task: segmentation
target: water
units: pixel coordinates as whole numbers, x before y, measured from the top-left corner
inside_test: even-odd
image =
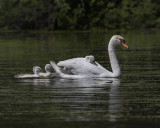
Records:
[[[126,128],[131,127],[139,128],[146,127],[150,128],[159,126],[160,112],[160,60],[160,39],[158,30],[153,30],[151,31],[135,31],[129,32],[125,31],[97,32],[69,32],[43,33],[0,33],[0,127],[12,128],[15,127],[57,127],[70,128],[81,127],[86,128],[109,127],[117,127]],[[112,78],[94,79],[68,80],[56,78],[50,79],[24,79],[20,80],[13,77],[14,75],[22,73],[32,73],[32,67],[38,65],[44,69],[44,65],[51,60],[58,61],[75,57],[79,57],[93,54],[97,61],[110,71],[111,69],[108,57],[107,48],[108,41],[112,35],[117,34],[118,33],[125,37],[127,43],[130,49],[126,49],[121,47],[117,48],[117,54],[123,73],[123,77],[120,79]]]

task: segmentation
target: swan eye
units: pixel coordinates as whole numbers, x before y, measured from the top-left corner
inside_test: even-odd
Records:
[[[125,45],[125,40],[123,39],[119,39],[120,41],[120,43],[124,43]]]

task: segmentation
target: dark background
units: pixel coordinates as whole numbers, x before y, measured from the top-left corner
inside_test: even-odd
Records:
[[[100,0],[0,0],[0,30],[59,30],[83,30],[104,29],[126,29],[147,28],[160,28],[160,1],[158,0]]]

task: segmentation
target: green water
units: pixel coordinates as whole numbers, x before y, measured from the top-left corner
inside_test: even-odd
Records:
[[[159,121],[160,117],[160,39],[158,30],[153,30],[151,31],[133,31],[129,32],[125,31],[89,32],[67,32],[45,33],[31,33],[27,32],[23,33],[0,33],[0,127],[12,128],[17,127],[25,128],[32,127],[76,128],[74,127],[82,128],[113,127],[130,128],[134,127],[137,128],[148,127],[146,128],[157,127],[160,125]],[[43,68],[51,60],[57,61],[77,57],[83,57],[87,55],[94,55],[97,61],[102,65],[109,70],[111,70],[107,51],[107,47],[110,37],[115,34],[121,34],[125,39],[130,49],[122,48],[121,46],[117,48],[117,53],[123,74],[122,79],[108,79],[110,78],[96,79],[66,80],[57,78],[49,79],[15,79],[14,75],[22,73],[32,73],[32,67],[37,65]]]

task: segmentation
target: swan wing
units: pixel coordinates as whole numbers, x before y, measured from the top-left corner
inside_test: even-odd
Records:
[[[65,60],[63,61],[59,61],[57,64],[58,66],[68,68],[66,69],[71,69],[79,63],[82,63],[86,60],[83,58],[74,58],[72,59]]]
[[[79,74],[88,76],[86,75],[98,75],[108,72],[110,71],[108,71],[99,64],[100,63],[94,62],[97,64],[95,65],[86,61],[85,58],[72,58],[74,59],[64,60],[66,61],[61,61],[58,63],[57,64],[58,66],[63,67],[64,67],[70,70],[73,74],[77,75]]]

